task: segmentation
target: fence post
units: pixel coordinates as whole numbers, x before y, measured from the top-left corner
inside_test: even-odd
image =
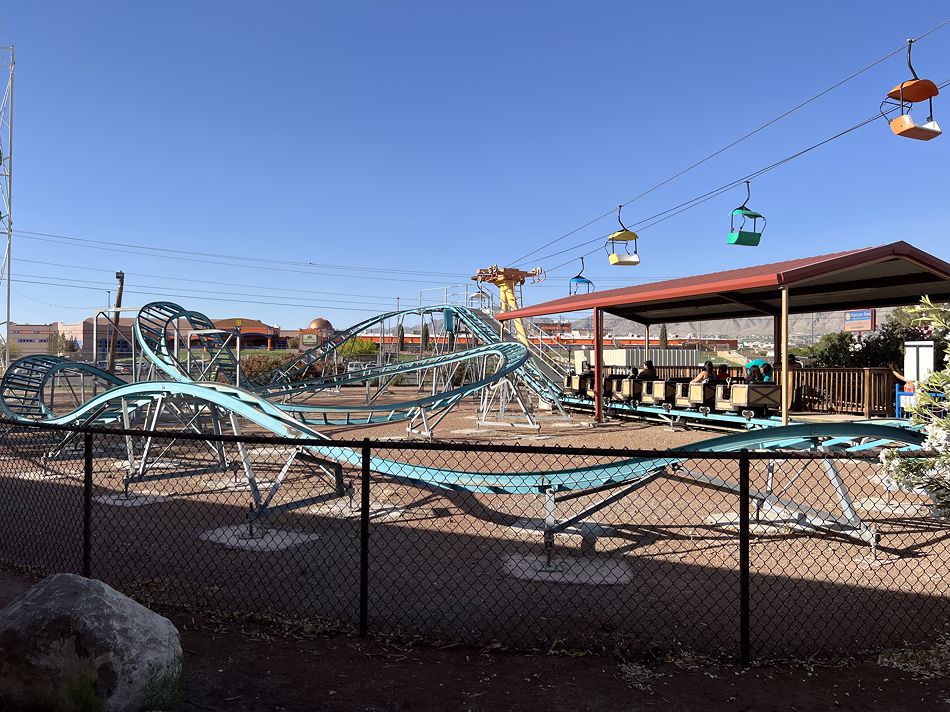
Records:
[[[872,409],[872,405],[871,401],[872,397],[872,385],[871,383],[872,373],[870,368],[863,368],[863,402],[863,418],[870,418],[872,413],[876,409]]]
[[[359,601],[359,636],[366,637],[368,629],[368,589],[369,555],[370,461],[370,440],[364,438],[362,448],[361,490],[360,505],[360,578]]]
[[[83,491],[83,518],[82,553],[82,575],[87,578],[91,577],[91,535],[93,464],[93,438],[92,433],[84,432],[84,468]]]
[[[749,498],[750,490],[750,462],[747,450],[743,448],[740,452],[739,467],[739,531],[740,617],[740,666],[748,667],[750,660],[750,502]]]

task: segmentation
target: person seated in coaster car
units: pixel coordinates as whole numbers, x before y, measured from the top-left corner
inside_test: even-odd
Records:
[[[712,361],[706,361],[699,373],[691,380],[691,383],[708,383],[716,381],[716,372]]]
[[[636,380],[641,381],[652,381],[657,380],[658,376],[652,360],[647,360],[643,362],[643,367],[636,376]]]

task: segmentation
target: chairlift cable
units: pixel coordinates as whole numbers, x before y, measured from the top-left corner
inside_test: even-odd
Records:
[[[622,204],[625,207],[673,181],[781,120],[792,114],[906,49],[906,43],[883,56],[781,114],[666,179],[651,187]],[[564,234],[542,245],[538,248],[510,262],[507,266],[513,266],[534,255],[548,247],[611,215],[615,211],[609,210]],[[914,41],[918,41],[936,32],[950,23],[950,17],[917,37]]]
[[[880,119],[880,113],[875,114],[850,127],[827,138],[751,173],[654,215],[634,223],[639,233],[686,211],[721,195],[749,180],[759,177],[814,150]],[[599,236],[541,258],[542,261],[561,254],[574,251],[591,244],[602,242],[606,236]],[[576,257],[546,270],[549,274],[574,261]],[[941,89],[950,85],[950,79],[938,85]],[[600,248],[584,253],[585,257],[597,253]]]

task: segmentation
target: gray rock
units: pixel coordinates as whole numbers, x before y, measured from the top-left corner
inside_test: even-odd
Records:
[[[148,709],[171,709],[178,699],[182,665],[182,650],[178,631],[170,621],[135,602],[101,582],[70,574],[56,574],[41,581],[0,611],[0,709],[39,709],[79,711],[114,711],[131,712]]]

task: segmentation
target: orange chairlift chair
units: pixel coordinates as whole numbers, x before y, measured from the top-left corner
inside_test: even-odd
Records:
[[[900,83],[889,92],[881,105],[881,111],[886,119],[885,106],[900,108],[900,115],[889,121],[892,132],[899,136],[928,141],[940,135],[942,131],[933,117],[933,98],[939,94],[939,89],[933,81],[919,78],[911,63],[911,51],[914,40],[908,38],[907,51],[907,63],[913,78]],[[928,121],[921,125],[916,124],[910,113],[912,104],[927,100],[929,108]]]
[[[635,266],[640,264],[640,258],[637,247],[638,234],[627,229],[621,219],[622,204],[618,208],[618,222],[622,229],[612,233],[605,244],[605,249],[608,254],[610,264],[614,266]],[[633,242],[633,254],[629,250],[629,242]],[[622,244],[622,252],[617,246]]]

